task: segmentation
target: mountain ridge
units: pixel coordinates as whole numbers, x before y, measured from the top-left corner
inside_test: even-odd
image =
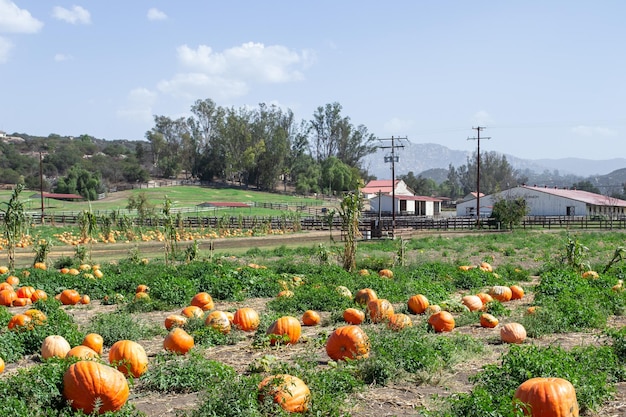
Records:
[[[448,169],[450,165],[457,167],[467,164],[468,159],[472,157],[473,153],[468,151],[453,150],[442,145],[431,143],[418,144],[408,143],[394,153],[397,158],[394,168],[396,176],[405,175],[412,171],[416,176],[425,171],[439,168]],[[604,176],[621,169],[626,168],[626,158],[615,158],[604,160],[592,160],[580,158],[545,158],[532,160],[515,157],[514,155],[504,154],[513,168],[522,172],[527,170],[539,174],[549,172],[559,175],[572,175],[582,177]],[[365,158],[364,166],[370,174],[380,179],[391,179],[391,162],[385,162],[385,156],[390,156],[389,150],[383,150],[379,150]]]

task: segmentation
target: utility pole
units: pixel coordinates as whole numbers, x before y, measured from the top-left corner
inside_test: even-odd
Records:
[[[44,210],[43,181],[43,173],[42,152],[40,149],[39,154],[39,166],[40,188],[41,210],[41,224],[43,225],[45,221],[44,214]]]
[[[396,144],[395,141],[407,140],[407,137],[395,137],[393,136],[390,138],[379,139],[379,141],[390,141],[392,145],[379,146],[380,149],[391,149],[391,156],[385,156],[385,162],[391,162],[392,178],[392,240],[395,236],[396,211],[395,208],[395,162],[397,162],[399,158],[395,154],[395,150],[398,148],[404,148],[404,146],[400,141],[400,144]]]
[[[477,168],[476,191],[476,212],[477,218],[476,225],[478,229],[480,226],[480,139],[491,139],[490,137],[486,137],[480,138],[480,132],[486,128],[484,127],[478,126],[476,127],[472,127],[472,129],[477,131],[477,137],[468,138],[467,140],[477,140]]]

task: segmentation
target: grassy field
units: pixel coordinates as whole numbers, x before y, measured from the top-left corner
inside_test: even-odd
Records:
[[[229,202],[286,204],[294,207],[301,206],[320,207],[329,204],[328,200],[300,197],[250,190],[231,188],[214,188],[198,186],[176,186],[122,191],[108,194],[104,199],[90,202],[84,201],[75,202],[50,199],[44,199],[44,209],[46,213],[75,212],[90,209],[96,213],[117,210],[125,210],[130,197],[136,198],[143,193],[157,212],[161,210],[167,197],[172,203],[172,207],[176,209],[199,210],[198,204],[209,202]],[[258,208],[219,208],[208,212],[264,216],[276,215],[277,210]],[[21,199],[28,211],[40,212],[41,202],[38,191],[24,190],[21,195]],[[0,208],[10,199],[12,191],[0,191]]]

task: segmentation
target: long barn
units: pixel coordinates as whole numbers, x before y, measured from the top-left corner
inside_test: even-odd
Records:
[[[626,216],[626,201],[603,195],[581,190],[521,185],[517,187],[497,193],[480,197],[480,216],[490,216],[494,203],[499,199],[513,199],[521,197],[526,201],[530,216],[603,216],[615,218]],[[476,211],[476,197],[457,204],[457,216],[474,216]]]

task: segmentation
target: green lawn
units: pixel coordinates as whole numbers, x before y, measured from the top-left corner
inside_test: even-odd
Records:
[[[49,212],[77,212],[91,208],[95,212],[125,209],[128,203],[129,197],[144,194],[157,211],[161,209],[166,197],[172,201],[172,207],[176,209],[195,209],[198,204],[205,202],[230,202],[288,204],[290,209],[300,206],[322,207],[330,202],[319,199],[298,197],[258,191],[229,188],[213,188],[197,186],[176,186],[122,191],[108,194],[105,199],[91,202],[76,202],[44,199],[44,211]],[[221,215],[227,213],[249,215],[276,215],[276,210],[256,208],[235,209],[231,208],[224,208],[215,211]],[[30,190],[24,190],[21,195],[27,211],[39,211],[41,207],[41,202],[38,191]],[[12,191],[0,191],[0,210],[3,202],[7,202],[11,198]]]

